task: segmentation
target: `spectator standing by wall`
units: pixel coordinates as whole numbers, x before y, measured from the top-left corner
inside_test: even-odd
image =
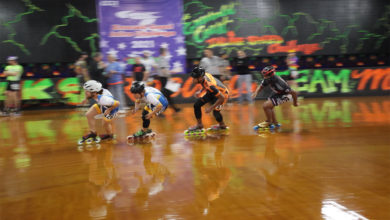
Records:
[[[295,80],[298,76],[298,58],[296,55],[295,51],[289,51],[288,55],[287,56],[286,61],[289,71],[289,75],[286,79],[288,84],[290,85],[292,89],[297,90],[298,85],[297,84],[295,81]]]
[[[103,57],[101,53],[99,52],[98,52],[94,54],[89,66],[89,74],[92,80],[95,80],[99,82],[103,85],[103,88],[107,88],[107,80],[103,73],[105,69],[106,65],[102,60]]]
[[[124,107],[127,105],[125,99],[124,95],[123,82],[124,84],[123,77],[124,71],[114,54],[108,54],[107,58],[109,63],[108,64],[105,70],[105,75],[108,79],[107,78],[108,89],[113,95],[115,97],[119,99],[120,105],[119,110],[122,114],[124,111]]]
[[[7,76],[6,80],[8,81],[8,85],[6,91],[6,96],[5,107],[3,115],[6,116],[12,113],[15,115],[20,115],[21,94],[20,93],[21,88],[20,87],[20,80],[23,73],[23,68],[22,66],[18,64],[18,58],[15,56],[11,56],[7,58],[8,65],[6,66],[4,70],[4,74]]]
[[[221,80],[222,82],[228,80],[230,78],[231,74],[229,67],[230,65],[228,58],[228,55],[224,52],[220,52],[219,56],[220,60],[219,65],[219,70],[221,74]]]
[[[156,67],[156,63],[153,57],[151,56],[149,51],[144,51],[143,54],[143,58],[142,56],[141,62],[145,67],[145,73],[148,77],[151,76],[154,67],[155,69]],[[147,81],[147,78],[146,79]]]
[[[90,79],[87,67],[88,67],[87,61],[88,57],[88,54],[84,52],[83,52],[75,63],[75,71],[79,80],[81,86],[87,81]]]
[[[238,97],[239,103],[242,103],[245,99],[250,103],[252,103],[251,93],[252,81],[252,76],[250,72],[249,66],[250,64],[249,59],[246,55],[244,51],[240,50],[238,52],[237,50],[237,55],[236,62],[235,63],[238,76],[238,83],[239,99]],[[246,94],[243,93],[245,87],[246,89]]]
[[[171,76],[168,52],[166,48],[160,48],[160,56],[159,56],[157,61],[158,79],[160,80],[161,86],[161,91],[163,94],[167,99],[169,104],[175,111],[175,112],[179,112],[181,109],[177,107],[171,97],[170,97],[173,93],[174,92],[166,88],[168,81]]]
[[[141,81],[146,81],[148,78],[148,74],[146,74],[146,69],[144,65],[142,64],[141,59],[140,57],[136,57],[135,60],[135,64],[133,64],[132,68],[132,72],[133,80],[136,81],[143,82]]]
[[[214,56],[213,51],[210,49],[205,49],[204,52],[205,57],[201,59],[200,64],[200,66],[204,68],[207,74],[208,73],[209,73],[216,78],[220,80],[221,80],[221,75],[219,67],[220,63],[220,58],[216,56]]]

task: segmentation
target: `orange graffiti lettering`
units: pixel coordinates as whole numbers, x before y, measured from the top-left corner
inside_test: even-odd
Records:
[[[352,71],[351,76],[351,78],[356,79],[360,79],[357,89],[358,90],[364,90],[369,82],[371,82],[370,87],[371,90],[377,90],[379,87],[380,82],[382,81],[381,88],[383,90],[390,90],[390,68],[386,68],[384,69],[364,69],[364,70],[360,72],[357,70]]]
[[[297,44],[297,40],[291,40],[293,41],[288,41],[285,46],[283,46],[279,44],[273,44],[269,46],[268,47],[267,52],[271,54],[276,53],[286,53],[292,50],[299,52],[299,51],[304,53],[305,54],[311,54],[317,51],[322,49],[319,45],[318,43],[310,44],[303,44],[299,45]]]

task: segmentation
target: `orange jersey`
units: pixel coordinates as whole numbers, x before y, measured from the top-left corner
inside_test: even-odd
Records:
[[[229,92],[227,88],[222,82],[215,78],[210,74],[209,73],[205,73],[204,79],[205,79],[203,83],[201,84],[205,92],[210,93],[216,96],[220,96],[219,95],[218,91],[222,93],[223,94],[229,94]]]

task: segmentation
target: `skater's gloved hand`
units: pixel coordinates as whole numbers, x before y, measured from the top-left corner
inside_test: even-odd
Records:
[[[109,108],[107,109],[106,110],[104,113],[105,116],[109,115],[111,113],[111,109]]]
[[[200,90],[196,92],[195,91],[194,96],[197,98],[199,98],[202,91],[203,90]]]
[[[149,113],[144,117],[147,119],[151,119],[152,118],[154,114],[153,113]]]
[[[255,99],[257,95],[257,93],[253,93],[251,97],[253,99]]]
[[[208,107],[205,109],[205,113],[209,113],[214,109],[212,107]]]

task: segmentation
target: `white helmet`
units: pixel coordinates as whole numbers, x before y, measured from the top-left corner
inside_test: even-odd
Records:
[[[88,91],[89,92],[98,92],[102,90],[102,84],[99,82],[94,80],[90,80],[86,82],[85,82],[83,86],[84,90]]]

